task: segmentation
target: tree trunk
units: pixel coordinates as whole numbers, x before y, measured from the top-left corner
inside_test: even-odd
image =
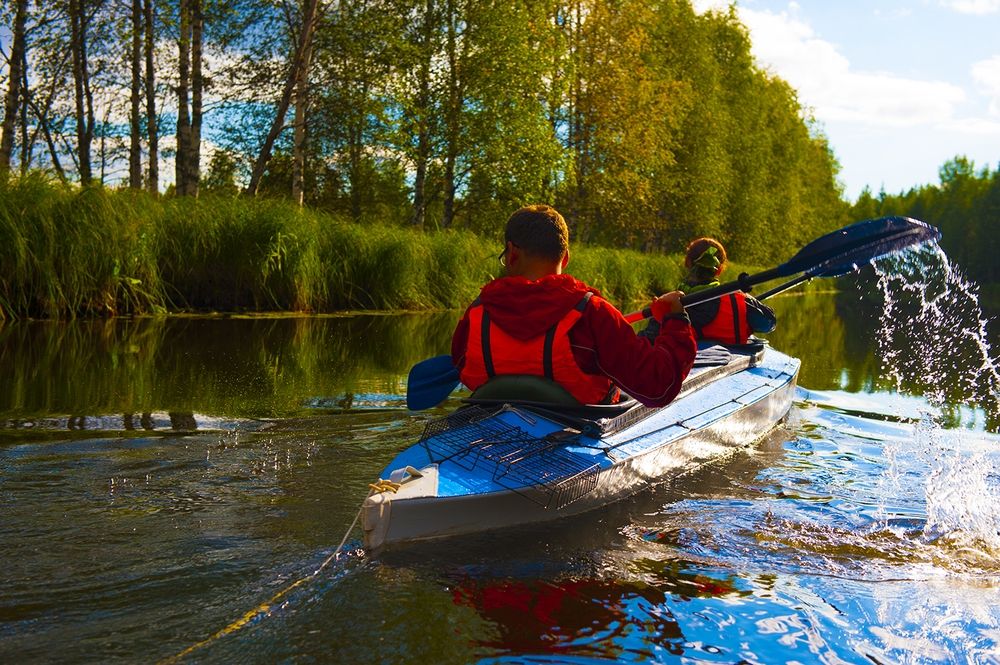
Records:
[[[100,177],[99,181],[102,186],[106,183],[106,177],[108,161],[107,140],[107,131],[102,131],[99,137],[99,146],[98,151],[100,167]],[[105,107],[105,115],[102,121],[102,128],[108,127],[110,123],[110,106]]]
[[[370,191],[371,183],[362,182],[364,174],[364,129],[366,120],[363,114],[354,114],[349,122],[348,148],[349,158],[350,207],[351,217],[354,221],[360,221],[363,211],[363,194],[366,190]]]
[[[129,174],[129,187],[133,189],[142,189],[141,137],[141,100],[140,96],[141,76],[142,22],[142,0],[132,0],[131,11],[131,73]]]
[[[87,44],[88,20],[86,11],[85,0],[70,0],[69,9],[71,28],[71,50],[73,58],[73,67],[75,102],[75,115],[77,135],[77,163],[81,184],[88,185],[92,180],[91,148],[95,124],[93,113],[93,101],[89,83],[89,69],[87,54]]]
[[[450,228],[454,219],[455,175],[460,127],[461,93],[459,80],[456,25],[457,20],[454,0],[447,0],[447,47],[448,73],[448,91],[446,117],[446,149],[444,179],[444,195],[442,217],[442,228]]]
[[[309,73],[311,65],[313,48],[311,39],[304,46],[302,57],[302,62],[295,85],[295,109],[292,176],[292,198],[300,206],[304,205],[305,173],[305,166],[307,146],[307,115],[309,100]],[[308,8],[303,6],[303,15],[307,14]]]
[[[23,177],[28,171],[33,157],[34,137],[38,135],[36,130],[29,139],[28,125],[28,112],[31,99],[31,92],[29,88],[27,52],[24,48],[22,52],[21,75],[21,110],[20,114],[21,140],[20,172]]]
[[[16,10],[13,30],[9,72],[8,87],[4,102],[4,117],[0,134],[0,173],[9,172],[16,129],[16,121],[19,104],[23,78],[21,70],[23,65],[26,46],[25,26],[27,13],[28,0],[18,0]]]
[[[34,98],[26,95],[26,100],[37,119],[36,129],[31,141],[37,140],[37,134],[41,133],[45,140],[52,163],[52,167],[61,181],[66,182],[67,178],[61,163],[49,124],[48,118],[59,86],[63,78],[63,71],[69,56],[69,51],[63,51],[62,59],[52,74],[44,105],[40,107]]]
[[[433,0],[426,0],[425,10],[422,48],[419,79],[420,88],[416,102],[417,124],[417,153],[415,159],[415,169],[412,224],[420,229],[424,227],[427,206],[426,185],[427,170],[431,152],[429,118],[431,62],[432,56],[432,42],[434,27],[434,7]]]
[[[187,160],[188,195],[197,197],[199,192],[200,176],[200,158],[201,136],[203,113],[203,100],[204,80],[202,72],[203,56],[203,13],[201,0],[190,0],[191,20],[191,123]]]
[[[158,137],[158,121],[156,109],[154,47],[155,43],[154,0],[145,0],[144,12],[145,16],[144,35],[145,49],[145,81],[146,107],[146,118],[148,137],[149,167],[147,185],[149,191],[155,194],[159,192]]]
[[[188,158],[191,144],[191,123],[189,101],[191,41],[191,9],[189,0],[180,0],[180,12],[178,50],[178,84],[177,88],[178,108],[176,131],[175,188],[177,196],[186,196],[189,192]]]
[[[252,196],[256,195],[263,175],[271,156],[273,146],[284,127],[285,118],[295,86],[301,75],[305,54],[311,47],[312,38],[318,18],[318,0],[306,0],[300,37],[291,57],[290,68],[278,104],[275,117],[252,169],[251,177],[246,192]]]

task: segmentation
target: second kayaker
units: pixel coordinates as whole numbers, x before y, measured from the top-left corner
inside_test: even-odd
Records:
[[[746,345],[751,333],[771,333],[776,328],[776,318],[773,310],[750,295],[738,290],[722,297],[688,307],[687,311],[699,340],[730,345]],[[690,242],[685,251],[685,268],[687,272],[685,280],[679,287],[687,294],[719,286],[719,279],[727,265],[728,257],[724,246],[714,238],[702,237]],[[659,333],[659,323],[652,319],[640,335],[654,341]]]
[[[652,301],[651,308],[660,328],[652,344],[639,338],[619,310],[602,298],[598,290],[563,272],[569,261],[569,230],[560,212],[546,205],[530,205],[515,211],[506,223],[503,251],[499,258],[507,273],[485,285],[458,324],[452,339],[452,358],[463,383],[473,391],[497,375],[541,375],[557,382],[582,404],[618,402],[620,389],[647,406],[663,406],[674,399],[692,366],[696,352],[695,333],[680,301],[681,291],[672,291]]]

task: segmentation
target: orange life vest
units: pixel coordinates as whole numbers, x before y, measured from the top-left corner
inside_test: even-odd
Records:
[[[698,337],[723,343],[736,345],[747,343],[750,332],[747,322],[747,311],[745,295],[741,292],[735,292],[718,299],[718,310],[714,318],[707,324],[697,329]]]
[[[477,299],[469,310],[469,332],[464,365],[460,373],[461,382],[473,391],[494,376],[516,374],[542,376],[558,383],[582,404],[595,404],[609,401],[619,393],[608,377],[584,373],[575,361],[569,339],[569,331],[580,319],[593,293],[588,292],[574,308],[544,334],[528,340],[520,340],[509,335],[491,321],[484,307]]]

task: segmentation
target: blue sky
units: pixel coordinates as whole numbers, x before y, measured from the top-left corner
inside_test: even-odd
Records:
[[[749,28],[758,64],[788,81],[798,92],[800,101],[817,119],[842,167],[840,175],[847,197],[853,200],[867,184],[875,194],[882,188],[893,194],[921,184],[937,183],[939,166],[956,155],[966,155],[978,166],[996,170],[1000,164],[1000,0],[800,0],[739,0],[736,4],[741,21]],[[729,7],[726,0],[694,0],[700,10]]]

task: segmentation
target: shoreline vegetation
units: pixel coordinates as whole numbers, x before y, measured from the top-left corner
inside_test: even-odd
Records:
[[[275,312],[328,313],[349,310],[429,310],[467,307],[482,285],[502,271],[496,258],[501,243],[463,230],[423,231],[405,227],[357,223],[280,200],[215,196],[156,198],[142,192],[94,187],[76,188],[63,186],[41,177],[27,177],[0,183],[0,319],[99,317],[159,314],[229,312]],[[570,273],[600,289],[608,299],[625,309],[675,287],[681,278],[682,254],[646,254],[633,250],[574,245]],[[744,267],[735,265],[728,271],[736,275]]]
[[[910,215],[942,229],[942,248],[982,286],[985,298],[1000,304],[1000,240],[993,228],[1000,212],[1000,172],[957,156],[940,167],[940,182],[895,195],[865,190],[854,203],[845,200],[835,150],[792,86],[755,62],[749,33],[733,9],[697,12],[691,0],[553,3],[362,3],[319,12],[316,1],[286,4],[252,0],[222,12],[204,12],[200,0],[176,4],[137,0],[126,13],[116,3],[33,3],[16,0],[0,9],[11,28],[0,131],[0,318],[102,316],[182,311],[421,309],[462,307],[494,271],[504,219],[524,202],[550,202],[566,216],[575,244],[572,271],[622,306],[645,299],[679,282],[678,252],[691,237],[720,237],[732,255],[750,265],[776,265],[813,239],[852,222],[887,215]]]

